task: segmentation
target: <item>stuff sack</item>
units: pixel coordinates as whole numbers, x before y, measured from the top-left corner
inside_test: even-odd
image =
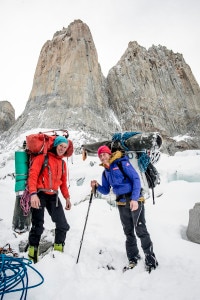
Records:
[[[26,148],[27,152],[36,155],[41,154],[45,154],[52,148],[56,135],[50,135],[43,133],[39,133],[37,134],[33,134],[26,136]]]
[[[49,132],[39,132],[41,133],[33,134],[26,136],[26,143],[25,141],[26,151],[30,154],[34,155],[43,154],[47,154],[47,153],[53,146],[54,140],[58,135],[56,131],[53,135],[46,134]],[[65,154],[65,157],[70,157],[73,153],[73,145],[72,141],[67,137],[69,136],[67,131],[64,131],[63,134],[68,140],[68,148]]]

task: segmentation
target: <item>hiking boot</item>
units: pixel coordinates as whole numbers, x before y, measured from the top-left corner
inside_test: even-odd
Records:
[[[61,244],[58,244],[54,243],[54,250],[57,251],[63,252],[64,250],[64,246],[61,242]]]
[[[39,250],[37,246],[29,246],[28,249],[28,255],[29,259],[33,261],[33,263],[37,263],[38,262]]]
[[[138,254],[136,255],[131,259],[130,258],[129,263],[130,261],[135,263],[136,265],[139,259],[140,261],[141,257],[140,254]]]
[[[126,269],[133,269],[137,264],[138,260],[142,259],[141,258],[140,254],[138,254],[135,256],[130,260],[129,259],[129,263],[127,267],[126,265]]]
[[[137,262],[133,261],[129,261],[129,263],[127,267],[127,269],[133,269],[137,264]]]
[[[154,253],[150,254],[145,254],[145,264],[146,270],[150,273],[152,269],[156,269],[156,268],[158,265],[158,263]]]
[[[128,270],[133,269],[137,264],[137,262],[133,261],[130,260],[128,264],[129,265],[124,266],[123,271],[124,272]]]

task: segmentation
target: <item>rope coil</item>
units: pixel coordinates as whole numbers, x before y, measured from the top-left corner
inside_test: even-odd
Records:
[[[126,147],[125,142],[126,140],[135,135],[141,133],[139,132],[126,132],[122,133],[117,133],[113,134],[112,139],[112,141],[119,141],[123,147],[126,151],[129,151],[128,147]]]
[[[28,259],[24,258],[11,257],[4,255],[6,254],[1,254],[0,257],[0,299],[2,300],[4,295],[11,292],[21,292],[21,297],[18,299],[22,300],[26,300],[27,294],[28,289],[36,287],[40,285],[44,282],[44,279],[42,275],[32,266],[31,267],[32,262]],[[37,273],[37,274],[40,278],[40,282],[36,284],[29,286],[28,269],[28,268]],[[16,286],[20,285],[20,287]]]
[[[30,211],[31,206],[30,203],[30,194],[27,188],[26,188],[23,193],[20,200],[20,204],[22,211],[23,209],[23,214],[24,216],[28,216]]]

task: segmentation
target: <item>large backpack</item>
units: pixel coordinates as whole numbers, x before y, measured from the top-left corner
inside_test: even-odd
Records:
[[[44,154],[44,161],[40,173],[48,164],[48,158],[47,153],[52,149],[55,138],[59,135],[65,136],[68,140],[68,147],[64,157],[68,157],[72,156],[74,148],[73,147],[73,142],[69,139],[69,135],[67,130],[54,130],[52,131],[40,132],[35,134],[31,134],[27,136],[23,144],[23,149],[21,150],[15,151],[15,184],[16,200],[14,213],[13,220],[13,229],[17,232],[23,232],[28,230],[28,225],[30,222],[30,197],[27,185],[29,169],[35,157],[40,154]]]
[[[144,167],[144,162],[142,166],[140,164],[140,160],[138,160],[138,154],[132,151],[127,153],[125,154],[129,157],[129,161],[137,172],[140,178],[141,184],[141,191],[142,195],[146,198],[149,194],[149,189],[153,190],[152,191],[153,204],[155,204],[154,188],[159,184],[160,184],[160,176],[157,170],[153,164],[149,161],[148,157],[145,159],[150,162]],[[119,160],[118,165],[118,166],[124,177],[128,177],[124,171],[121,163]]]
[[[154,195],[154,189],[160,182],[160,178],[159,173],[155,167],[155,163],[159,161],[160,157],[160,149],[162,145],[162,138],[159,133],[155,132],[143,132],[145,133],[137,132],[126,132],[122,133],[116,133],[112,135],[112,140],[102,141],[104,142],[98,142],[91,144],[86,144],[82,145],[82,152],[83,160],[87,159],[87,153],[91,154],[96,153],[99,147],[103,145],[107,145],[111,150],[112,153],[118,150],[122,151],[126,155],[128,156],[130,162],[138,173],[141,181],[141,185],[146,197],[148,197],[150,188],[152,191],[153,204],[155,204]]]
[[[145,167],[145,171],[141,171],[144,167],[144,163],[142,167],[139,164],[138,155],[135,151],[130,151],[125,154],[128,156],[130,162],[138,174],[140,179],[141,185],[141,196],[145,196],[143,197],[146,198],[149,196],[149,189],[153,190],[152,191],[153,204],[155,204],[154,188],[155,188],[157,184],[160,184],[160,177],[158,172],[151,162],[148,162],[148,165]],[[129,176],[125,173],[125,172],[122,165],[121,161],[120,160],[117,164],[125,179]],[[104,170],[104,174],[105,176],[105,172]],[[148,157],[147,160],[148,161]]]
[[[68,130],[53,130],[55,131],[40,132],[35,134],[31,134],[27,136],[23,144],[23,150],[15,151],[15,192],[18,193],[25,190],[27,180],[28,176],[28,171],[35,157],[40,154],[44,154],[44,163],[41,170],[47,165],[47,159],[45,159],[47,152],[51,150],[55,139],[60,133],[67,138],[69,137]],[[66,152],[64,157],[70,157],[73,153],[73,145],[72,140],[68,139],[69,144]]]

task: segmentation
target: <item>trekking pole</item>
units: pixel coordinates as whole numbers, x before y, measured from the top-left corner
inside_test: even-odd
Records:
[[[92,201],[93,196],[95,192],[94,191],[93,189],[92,189],[89,202],[88,210],[87,212],[86,219],[83,231],[82,236],[80,243],[80,246],[77,259],[76,263],[78,263],[80,254],[83,241],[85,231],[88,217],[90,208]]]

